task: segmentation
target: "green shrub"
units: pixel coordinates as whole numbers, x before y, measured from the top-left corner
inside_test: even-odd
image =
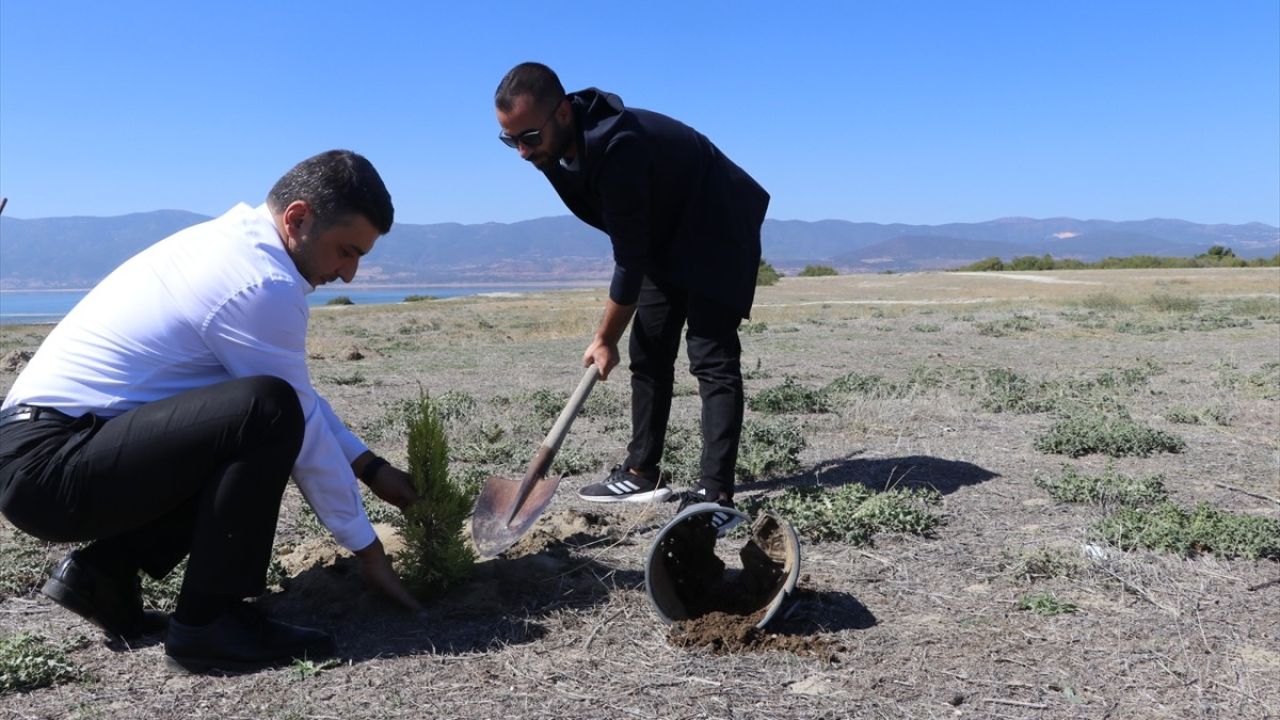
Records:
[[[940,325],[932,323],[922,323],[911,326],[911,330],[915,332],[928,333],[940,332],[942,328]]]
[[[1105,505],[1138,506],[1150,504],[1164,500],[1167,496],[1162,475],[1156,474],[1138,478],[1131,478],[1117,472],[1109,462],[1103,475],[1092,476],[1079,473],[1074,467],[1064,466],[1061,475],[1056,478],[1036,477],[1035,484],[1060,502],[1083,503]]]
[[[527,396],[527,403],[531,415],[544,423],[555,420],[562,411],[569,399],[569,393],[545,389],[539,389],[534,391]]]
[[[1260,320],[1272,321],[1280,319],[1280,298],[1272,297],[1249,297],[1228,300],[1224,312],[1230,315],[1247,317]]]
[[[1178,424],[1200,424],[1200,418],[1196,412],[1184,406],[1174,406],[1165,411],[1164,417],[1167,421]]]
[[[1071,556],[1062,551],[1048,548],[1040,548],[1021,553],[1002,564],[1004,568],[1011,576],[1031,582],[1059,577],[1073,577],[1083,569],[1083,563],[1079,558]]]
[[[472,428],[463,438],[454,452],[453,458],[461,462],[482,466],[492,471],[522,471],[530,459],[528,444],[516,440],[503,428],[497,425],[482,423]]]
[[[1222,312],[1217,312],[1210,314],[1198,314],[1185,318],[1179,318],[1172,328],[1184,332],[1189,331],[1204,332],[1223,329],[1240,328],[1246,328],[1252,326],[1249,319],[1232,317]]]
[[[993,256],[959,268],[957,270],[970,272],[993,271],[1001,271],[1005,269],[1005,265],[999,256]]]
[[[1208,553],[1225,558],[1266,559],[1280,559],[1280,520],[1258,516],[1230,513],[1202,504],[1190,513],[1169,501],[1148,509],[1123,508],[1098,522],[1092,530],[1095,537],[1125,550],[1144,548],[1190,557]]]
[[[807,445],[799,425],[786,420],[762,421],[752,418],[744,422],[740,440],[735,472],[738,479],[746,481],[783,476],[800,469],[799,455]],[[697,481],[701,472],[702,435],[698,425],[669,426],[665,441],[662,468],[670,472],[677,483],[692,483]]]
[[[1015,333],[1028,332],[1042,327],[1042,323],[1032,316],[1016,313],[1010,318],[993,321],[977,323],[976,327],[980,335],[995,337],[1004,337]]]
[[[1166,331],[1166,326],[1157,322],[1129,320],[1123,320],[1118,322],[1113,326],[1113,330],[1118,333],[1124,334],[1141,335],[1151,335]]]
[[[824,388],[824,392],[828,394],[862,395],[872,397],[900,397],[900,389],[895,385],[876,375],[866,375],[855,372],[850,372],[832,381]]]
[[[337,658],[331,658],[318,662],[307,659],[294,659],[292,667],[295,680],[302,681],[317,676],[327,670],[341,666],[342,661]]]
[[[1157,452],[1180,453],[1185,447],[1185,442],[1179,437],[1139,424],[1122,411],[1105,412],[1083,408],[1058,421],[1046,433],[1035,440],[1035,448],[1042,452],[1078,457],[1089,454],[1100,453],[1115,457],[1137,456],[1145,457]]]
[[[464,539],[462,529],[476,497],[451,479],[449,473],[449,448],[442,422],[428,395],[423,393],[407,418],[409,471],[420,499],[405,510],[400,528],[406,547],[401,563],[406,586],[419,597],[436,597],[468,578],[475,560],[474,552]]]
[[[340,295],[329,299],[325,304],[329,306],[340,306],[353,305],[354,303],[349,296]]]
[[[1041,256],[1017,256],[1012,258],[1006,269],[1014,271],[1033,271],[1052,270],[1056,268],[1055,262],[1051,255],[1047,253]]]
[[[1016,606],[1017,610],[1030,611],[1039,615],[1050,616],[1077,612],[1078,607],[1072,603],[1061,601],[1050,591],[1025,596],[1019,600]]]
[[[69,660],[65,651],[52,645],[43,637],[26,633],[21,633],[0,640],[0,694],[29,691],[79,679],[83,674],[83,670]]]
[[[816,264],[814,265],[808,265],[797,275],[801,277],[812,277],[835,276],[839,274],[833,267],[825,265]]]
[[[669,425],[666,436],[661,464],[663,469],[671,473],[674,481],[678,483],[695,483],[700,475],[700,464],[702,441],[700,430],[697,426],[682,424],[680,425]],[[747,427],[744,424],[743,439],[739,453],[739,463],[741,465]]]
[[[770,286],[776,284],[781,276],[773,266],[768,263],[762,258],[759,263],[756,281],[756,286]]]
[[[413,294],[405,297],[403,301],[407,303],[427,301],[438,299],[437,297],[432,295]]]
[[[1004,368],[987,369],[983,374],[978,405],[985,411],[995,413],[1009,412],[1019,414],[1030,414],[1046,412],[1055,408],[1057,403],[1049,396],[1047,384],[1040,382],[1033,382],[1010,369]]]
[[[548,472],[549,475],[580,475],[591,472],[599,468],[602,464],[600,458],[594,454],[587,451],[580,445],[576,446],[562,446],[557,453]]]
[[[1101,312],[1113,313],[1130,310],[1131,306],[1129,302],[1124,300],[1114,293],[1105,292],[1103,293],[1097,293],[1086,296],[1080,300],[1080,305],[1084,308]]]
[[[747,400],[747,404],[752,410],[767,414],[804,413],[825,413],[831,410],[825,391],[807,388],[801,385],[791,376],[785,376],[782,384],[761,391]]]
[[[738,477],[745,480],[766,479],[794,472],[800,468],[799,455],[807,445],[800,428],[792,422],[762,422],[747,419],[743,427],[736,467]]]
[[[740,327],[739,332],[745,335],[751,335],[764,333],[769,329],[765,322],[761,321],[759,322],[751,322],[745,323]]]
[[[580,411],[580,417],[597,418],[616,418],[626,415],[629,419],[629,405],[624,399],[607,387],[597,383],[594,390],[585,401]]]
[[[1162,293],[1158,293],[1150,296],[1147,300],[1147,304],[1155,310],[1163,312],[1192,313],[1200,310],[1201,302],[1197,297]]]
[[[477,400],[467,392],[458,390],[448,390],[437,397],[433,404],[441,419],[448,422],[464,419],[470,416],[478,406]]]
[[[859,545],[870,544],[874,535],[880,532],[898,532],[929,536],[943,522],[942,517],[928,509],[940,503],[940,495],[931,490],[895,489],[878,493],[860,484],[851,484],[833,488],[817,486],[792,487],[775,496],[749,498],[743,501],[744,510],[749,514],[767,511],[786,519],[802,537],[811,542],[836,541]]]
[[[1198,408],[1191,408],[1184,406],[1174,406],[1165,411],[1164,418],[1170,422],[1180,424],[1228,426],[1231,421],[1231,414],[1229,409],[1222,405],[1212,405]]]
[[[321,379],[331,384],[341,386],[356,386],[365,384],[367,381],[361,372],[356,371],[349,375],[328,376]]]
[[[1265,399],[1271,400],[1280,398],[1280,362],[1269,362],[1262,365],[1259,370],[1246,376],[1242,383],[1249,394]]]

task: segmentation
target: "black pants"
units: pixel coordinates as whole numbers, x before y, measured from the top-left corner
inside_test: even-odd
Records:
[[[741,348],[737,331],[741,321],[737,313],[722,305],[680,289],[656,284],[647,277],[643,284],[631,330],[630,343],[633,436],[628,448],[627,467],[646,470],[660,465],[671,408],[675,364],[681,332],[687,323],[686,342],[691,374],[697,378],[702,405],[701,422],[703,440],[699,484],[709,491],[733,494],[734,476],[743,419],[744,395],[741,368]]]
[[[44,540],[59,542],[94,541],[83,551],[98,564],[143,571],[159,579],[189,555],[182,593],[242,598],[263,593],[282,493],[302,443],[304,422],[295,390],[282,379],[261,376],[234,380],[178,394],[108,419],[86,414],[78,418],[47,416],[0,426],[0,512],[18,528]]]

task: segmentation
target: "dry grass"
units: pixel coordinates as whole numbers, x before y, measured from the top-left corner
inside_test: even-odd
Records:
[[[787,279],[760,291],[752,321],[764,327],[743,337],[749,394],[791,379],[813,389],[855,372],[904,391],[842,395],[827,414],[771,416],[797,424],[807,440],[798,472],[742,485],[742,497],[769,497],[795,486],[864,484],[873,489],[930,488],[940,493],[945,521],[932,538],[878,534],[873,549],[830,542],[805,544],[801,595],[773,631],[827,639],[840,647],[831,660],[776,651],[730,655],[675,648],[650,609],[643,588],[644,554],[674,507],[587,508],[573,492],[623,455],[628,435],[625,371],[597,389],[613,395],[576,423],[568,442],[600,466],[565,478],[547,517],[517,556],[481,563],[472,582],[431,605],[426,622],[403,617],[329,570],[302,570],[265,600],[284,618],[331,627],[338,637],[344,663],[331,668],[287,668],[231,678],[172,677],[161,665],[159,645],[128,650],[94,642],[69,653],[90,679],[3,698],[5,717],[182,718],[832,718],[1025,717],[1262,718],[1280,715],[1280,564],[1270,561],[1191,559],[1096,544],[1089,534],[1106,509],[1052,502],[1034,479],[1061,473],[1062,459],[1033,448],[1055,415],[986,412],[974,388],[989,369],[1060,383],[1148,365],[1164,369],[1141,385],[1108,395],[1136,420],[1186,439],[1183,454],[1116,458],[1115,471],[1131,477],[1162,475],[1174,503],[1280,518],[1280,401],[1269,365],[1280,337],[1277,269],[877,275]],[[580,375],[579,358],[598,317],[603,290],[316,310],[311,348],[313,377],[341,380],[359,374],[364,383],[320,382],[336,410],[394,462],[406,459],[397,408],[420,391],[466,393],[476,404],[446,423],[451,443],[499,432],[518,467],[545,430],[528,404],[537,392],[567,394]],[[66,549],[24,544],[0,607],[0,635],[32,630],[60,643],[93,630],[32,593],[32,569]],[[290,490],[278,533],[279,550],[325,542]],[[1231,424],[1174,425],[1164,418],[1171,405],[1231,407]],[[672,426],[695,425],[699,401],[681,368]],[[0,327],[0,348],[34,350],[45,330]],[[1049,597],[1077,611],[1053,615],[1017,610],[1027,597]],[[977,329],[1021,315],[1036,317],[1037,326],[998,336]],[[1107,473],[1107,457],[1087,456],[1072,463],[1084,475]],[[1245,325],[1182,322],[1220,310]],[[1161,327],[1150,335],[1116,331],[1120,319]],[[0,522],[0,549],[19,542],[13,527]],[[1161,294],[1195,298],[1195,303],[1151,303]],[[0,392],[12,384],[13,374],[0,374]],[[365,359],[346,360],[353,346]]]

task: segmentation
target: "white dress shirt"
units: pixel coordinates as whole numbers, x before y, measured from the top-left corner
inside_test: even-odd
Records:
[[[363,549],[375,540],[350,463],[368,447],[345,426],[311,384],[304,348],[310,311],[305,297],[314,289],[300,274],[286,250],[267,207],[240,204],[217,218],[181,231],[149,247],[120,266],[91,291],[52,331],[9,391],[2,408],[20,403],[54,408],[75,417],[88,412],[107,417],[189,390],[236,378],[267,374],[287,380],[297,391],[305,421],[304,441],[291,475],[316,514],[341,545],[350,550]]]

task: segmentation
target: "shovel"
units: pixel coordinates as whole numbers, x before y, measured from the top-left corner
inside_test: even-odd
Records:
[[[559,477],[548,477],[547,473],[572,423],[599,376],[596,367],[592,364],[586,371],[582,379],[552,428],[539,447],[521,480],[498,476],[488,477],[477,499],[472,519],[472,534],[474,543],[481,557],[488,558],[496,556],[511,546],[527,532],[549,503],[560,481]]]

